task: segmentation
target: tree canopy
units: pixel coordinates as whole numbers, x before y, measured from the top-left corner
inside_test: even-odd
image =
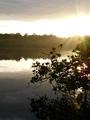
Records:
[[[79,50],[81,55],[82,55],[83,59],[88,58],[86,57],[90,57],[90,36],[86,36],[82,39],[84,40],[80,40],[82,41],[76,46],[76,50]]]
[[[47,80],[53,86],[53,90],[57,95],[58,91],[62,93],[62,98],[57,100],[50,100],[46,97],[43,97],[43,96],[38,99],[31,98],[33,99],[30,100],[30,104],[32,108],[32,112],[35,112],[38,117],[40,117],[39,114],[40,116],[39,112],[43,112],[41,111],[44,106],[47,108],[48,112],[45,111],[45,112],[41,114],[44,114],[43,119],[48,120],[46,119],[50,119],[51,120],[51,116],[53,113],[53,112],[48,115],[49,110],[50,106],[58,113],[57,108],[60,107],[59,111],[60,113],[60,109],[64,110],[64,113],[61,115],[61,114],[56,117],[56,120],[59,120],[60,115],[63,120],[65,115],[67,116],[67,112],[70,116],[70,114],[74,115],[75,113],[77,116],[77,118],[75,116],[74,118],[79,120],[81,120],[81,118],[84,120],[89,120],[88,117],[90,118],[85,112],[86,110],[90,111],[90,102],[88,98],[88,94],[90,91],[90,79],[89,75],[85,72],[86,67],[82,59],[82,55],[80,54],[71,55],[67,56],[67,58],[62,59],[61,53],[62,47],[64,45],[60,44],[59,46],[59,50],[58,52],[56,48],[52,48],[52,49],[49,54],[49,61],[47,62],[41,63],[37,61],[34,63],[33,63],[32,67],[34,68],[33,73],[34,74],[31,80],[30,79],[30,83],[34,83],[33,84],[37,82],[42,83],[42,82]],[[76,97],[77,92],[80,88],[81,92]],[[65,120],[68,119],[70,120],[69,116],[67,117],[65,117]],[[85,119],[82,114],[86,115],[85,114],[87,115]],[[50,118],[44,118],[45,115],[49,117]],[[78,115],[82,115],[80,119],[78,116]],[[70,109],[70,112],[68,112],[66,111]],[[64,101],[62,101],[64,95]],[[38,111],[37,109],[35,110],[34,108],[38,108]],[[38,103],[40,99],[40,104]],[[56,105],[56,109],[54,107]],[[61,103],[62,105],[62,107],[61,108]],[[74,112],[74,114],[72,113],[71,112]],[[38,106],[38,107],[35,106],[39,105]],[[71,117],[72,119],[73,117],[73,116]],[[43,107],[42,106],[43,103]],[[77,111],[78,109],[78,113]],[[40,119],[42,119],[41,117]],[[65,102],[66,101],[68,102]],[[54,103],[54,106],[53,105]]]
[[[58,52],[56,52],[56,48],[52,48],[52,50],[49,55],[50,61],[45,63],[41,63],[37,61],[38,62],[34,63],[32,67],[36,68],[33,71],[34,76],[32,77],[31,82],[33,83],[37,82],[41,82],[45,80],[49,80],[49,84],[50,82],[53,86],[53,89],[55,92],[60,91],[65,92],[69,92],[69,93],[76,90],[77,89],[81,87],[82,87],[83,90],[90,90],[90,82],[89,78],[85,75],[84,67],[85,67],[83,63],[80,55],[76,55],[68,56],[69,61],[67,61],[67,58],[65,58],[61,60],[61,54]],[[63,45],[59,45],[60,49],[61,51],[62,46]],[[81,70],[78,70],[79,65]]]

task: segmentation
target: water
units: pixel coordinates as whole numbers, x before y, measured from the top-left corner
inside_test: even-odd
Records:
[[[42,94],[50,90],[50,88],[48,84],[47,89],[45,87],[47,83],[46,83],[41,87],[36,90],[37,89],[34,89],[32,85],[28,88],[27,87],[31,77],[32,77],[32,70],[31,66],[34,61],[31,59],[26,60],[24,59],[19,60],[21,61],[9,60],[1,60],[0,63],[0,119],[3,120],[34,120],[35,118],[33,114],[31,114],[29,108],[30,110],[29,102],[27,98],[27,97],[31,98],[35,96],[35,94],[41,95]],[[43,61],[43,59],[41,59],[39,60]]]
[[[6,59],[5,61],[4,59],[0,60],[0,120],[37,120],[34,114],[30,113],[30,107],[28,98],[32,98],[36,96],[41,96],[46,94],[50,97],[54,96],[53,95],[52,90],[52,86],[46,82],[42,84],[42,86],[36,89],[35,86],[36,85],[30,85],[30,87],[27,87],[30,80],[33,75],[32,72],[32,64],[35,60],[29,58],[26,60],[23,58],[17,61],[15,60]],[[38,60],[41,62],[46,61],[42,59],[35,59]],[[46,62],[48,60],[47,58]],[[68,53],[67,51],[66,53]],[[64,53],[63,55],[65,55]]]

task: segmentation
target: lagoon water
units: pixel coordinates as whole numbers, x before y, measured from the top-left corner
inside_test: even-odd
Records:
[[[35,62],[31,59],[28,59],[26,60],[22,58],[20,61],[10,60],[1,60],[0,63],[0,119],[3,120],[35,120],[35,119],[34,115],[30,113],[30,107],[29,102],[27,98],[29,97],[30,98],[34,97],[37,93],[37,95],[42,95],[46,93],[48,93],[48,91],[51,91],[50,85],[46,85],[49,83],[43,83],[45,84],[36,90],[34,85],[29,85],[31,86],[27,88],[29,82],[31,77],[32,77],[32,69],[31,67],[33,62]],[[43,61],[43,59],[39,59],[42,61]]]
[[[32,98],[37,96],[41,96],[47,94],[51,97],[52,97],[52,92],[51,94],[52,88],[52,86],[47,82],[43,83],[41,87],[37,88],[36,89],[35,85],[31,85],[28,87],[27,87],[30,80],[33,75],[32,72],[32,64],[35,60],[29,58],[26,60],[23,58],[18,61],[14,60],[4,60],[6,59],[0,60],[0,120],[37,120],[34,114],[30,113],[30,105],[28,98]],[[42,62],[46,60],[40,59],[36,59]],[[63,55],[65,55],[64,53]]]

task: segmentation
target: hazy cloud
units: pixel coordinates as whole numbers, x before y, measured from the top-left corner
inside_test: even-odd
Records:
[[[0,27],[6,27],[8,25],[0,25]],[[0,66],[0,68],[1,68],[1,67]]]
[[[69,17],[78,15],[80,13],[88,13],[88,15],[90,10],[89,3],[90,5],[90,0],[0,0],[0,21],[1,19],[4,20],[29,20],[46,19],[59,19],[59,18],[61,19]]]

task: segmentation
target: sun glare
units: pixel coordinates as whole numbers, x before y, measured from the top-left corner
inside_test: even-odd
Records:
[[[53,21],[46,20],[42,20],[35,22],[29,22],[13,21],[3,21],[3,22],[1,21],[2,26],[1,24],[0,28],[3,34],[4,33],[16,33],[18,32],[22,34],[29,33],[27,34],[32,34],[34,33],[42,35],[45,34],[50,35],[48,34],[53,34],[59,37],[68,37],[72,35],[80,35],[82,36],[86,35],[90,35],[90,29],[89,31],[90,25],[90,17],[88,16],[78,16],[80,17],[63,20],[59,20]]]
[[[78,66],[77,69],[79,71],[81,71],[82,70],[80,66]]]
[[[56,32],[57,36],[63,35],[61,36],[66,37],[73,35],[78,35],[82,36],[86,35],[90,35],[90,29],[89,31],[90,25],[90,17],[86,16],[80,16],[76,18],[73,18],[62,21],[58,22],[60,21],[56,22],[59,28],[58,28]]]
[[[77,26],[75,30],[76,33],[82,36],[85,35],[90,34],[89,30],[90,26],[90,17],[86,16],[79,16],[76,20],[76,24]]]

